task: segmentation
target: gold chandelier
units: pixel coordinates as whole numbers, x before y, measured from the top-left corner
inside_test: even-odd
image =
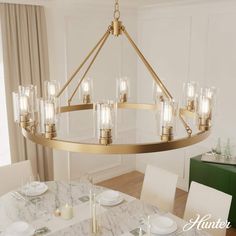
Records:
[[[193,82],[184,83],[184,92],[183,107],[179,109],[174,101],[172,96],[130,36],[125,27],[119,19],[120,15],[118,0],[115,0],[114,18],[105,33],[64,85],[61,90],[58,81],[46,81],[44,87],[45,91],[44,98],[37,99],[37,89],[34,85],[19,86],[19,91],[13,93],[13,97],[15,120],[21,128],[24,137],[38,144],[52,148],[75,152],[107,154],[131,154],[155,152],[170,150],[184,147],[195,144],[209,137],[212,120],[212,111],[215,104],[215,88],[207,88],[201,89],[199,94],[197,94],[197,84]],[[117,37],[125,35],[131,45],[150,73],[154,81],[153,86],[154,104],[129,103],[129,90],[130,86],[128,78],[122,77],[117,80],[117,96],[118,102],[109,101],[97,102],[93,102],[93,82],[87,75],[102,48],[110,35]],[[155,110],[158,114],[160,125],[160,138],[156,142],[148,143],[120,144],[113,143],[114,137],[114,130],[116,127],[116,117],[117,109],[126,109]],[[75,142],[57,138],[57,123],[59,114],[90,109],[94,111],[95,127],[97,141],[93,143],[79,142]],[[85,71],[68,100],[68,106],[60,106],[60,97],[89,59],[91,59]],[[176,119],[180,119],[186,131],[186,135],[181,138],[175,139],[175,125]],[[197,128],[196,133],[192,130],[186,121],[189,117],[195,121]],[[79,91],[81,103],[77,105],[72,105],[73,98]]]

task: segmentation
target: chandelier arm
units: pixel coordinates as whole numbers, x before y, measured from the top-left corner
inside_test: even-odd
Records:
[[[104,45],[110,34],[110,33],[111,32],[107,31],[105,36],[103,40],[98,48],[96,53],[95,54],[88,67],[84,73],[82,77],[72,94],[68,101],[69,106],[70,105],[73,98],[80,86],[82,82],[86,76],[91,67],[96,59],[99,53]]]
[[[179,116],[182,123],[189,137],[192,135],[192,130],[185,120],[183,114],[182,110],[180,108],[179,112]]]
[[[128,40],[131,44],[140,58],[143,62],[146,67],[151,74],[156,83],[158,84],[168,99],[169,98],[171,100],[173,99],[172,95],[170,93],[167,89],[166,87],[157,75],[156,73],[144,56],[139,49],[133,40],[124,27],[122,27],[122,31],[123,31]]]
[[[109,31],[110,33],[110,29],[108,29],[97,43],[94,47],[89,53],[83,61],[77,68],[73,73],[65,84],[61,89],[56,96],[57,98],[60,97],[60,96],[68,86],[71,82],[81,69],[93,53],[98,47],[103,40],[106,36]]]

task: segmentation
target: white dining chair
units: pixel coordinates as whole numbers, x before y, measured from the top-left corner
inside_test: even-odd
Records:
[[[156,206],[162,210],[170,212],[174,211],[173,210],[175,195],[178,176],[163,169],[156,167],[157,166],[148,165],[146,169],[141,195],[141,200],[145,202]]]
[[[19,187],[28,180],[29,181],[33,174],[32,173],[32,169],[31,164],[29,160],[24,161],[19,162],[9,165],[0,167],[0,178],[1,182],[0,183],[0,196]]]
[[[184,220],[188,221],[191,219],[196,219],[198,213],[200,217],[210,214],[211,218],[207,222],[215,222],[219,219],[222,221],[227,221],[231,203],[232,196],[225,193],[204,185],[192,181],[191,184],[186,205],[184,216]],[[203,229],[212,235],[217,236],[222,236],[226,234],[226,229],[214,229],[211,228],[207,229]]]

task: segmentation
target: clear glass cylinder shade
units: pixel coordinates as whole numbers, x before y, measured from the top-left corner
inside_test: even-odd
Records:
[[[37,87],[33,85],[28,85],[24,86],[19,86],[19,110],[21,115],[28,113],[26,114],[28,114],[31,121],[35,121],[37,118],[38,107],[37,106]]]
[[[217,91],[216,87],[209,87],[211,88],[207,88],[201,89],[201,94],[205,94],[210,100],[212,105],[212,108],[214,111],[215,112],[217,104]]]
[[[38,100],[39,108],[39,122],[40,132],[44,133],[45,131],[45,126],[48,125],[55,125],[58,123],[57,110],[58,112],[57,102],[56,104],[55,100],[46,100],[41,98]]]
[[[196,110],[196,104],[197,94],[198,84],[196,82],[192,81],[184,83],[183,88],[183,96],[184,94],[183,102],[184,108],[185,106],[188,110],[192,110],[192,111]]]
[[[211,99],[205,94],[200,94],[198,98],[198,102],[197,113],[200,118],[207,119],[211,117],[212,105]]]
[[[85,79],[84,79],[80,86],[80,98],[81,102],[86,104],[87,103],[92,103],[93,93],[93,82],[92,78],[87,78]]]
[[[28,108],[30,107],[29,104],[29,97],[25,95],[19,95],[18,97],[19,101],[18,99],[19,103],[19,111],[20,115],[25,115],[29,114],[30,109]]]
[[[49,100],[53,100],[56,96],[59,91],[60,87],[60,83],[58,81],[54,80],[50,81],[45,81],[44,84],[44,95],[45,99]]]
[[[127,101],[130,96],[130,82],[128,77],[122,77],[118,79],[117,80],[117,98],[119,101],[120,102],[127,102]]]
[[[102,130],[110,130],[112,134],[112,138],[116,136],[117,116],[117,104],[112,101],[108,101],[106,102],[99,102],[95,104],[94,108],[94,112],[95,130],[95,134],[97,138],[100,138]]]
[[[163,134],[163,130],[171,128],[172,132],[176,131],[175,130],[176,124],[176,117],[178,113],[178,104],[173,101],[169,101],[167,100],[161,102],[160,120],[160,134]]]
[[[163,92],[160,86],[154,81],[153,82],[153,101],[157,104],[161,102],[161,100],[162,102],[164,98],[163,97]]]
[[[19,86],[19,95],[24,95],[28,97],[29,99],[29,110],[30,112],[34,112],[37,111],[37,87],[33,85],[28,85],[24,86]]]

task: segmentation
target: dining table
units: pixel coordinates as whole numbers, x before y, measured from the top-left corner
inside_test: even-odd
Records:
[[[5,229],[14,222],[21,221],[27,222],[36,229],[46,228],[47,230],[41,234],[35,233],[35,235],[66,236],[89,236],[94,235],[91,230],[91,216],[89,196],[92,187],[97,196],[108,189],[92,184],[87,181],[51,181],[44,183],[48,186],[48,190],[42,195],[35,197],[28,197],[20,194],[20,188],[6,194],[0,197],[0,235],[4,236]],[[99,233],[96,235],[107,236],[134,236],[145,235],[145,226],[141,235],[140,233],[140,227],[143,227],[143,219],[149,216],[156,215],[165,216],[170,218],[177,223],[177,230],[173,233],[168,235],[186,235],[190,236],[201,235],[210,235],[202,230],[198,230],[194,227],[188,231],[184,231],[183,227],[187,222],[171,213],[162,210],[158,208],[126,194],[120,193],[123,199],[122,202],[114,206],[100,206],[98,211],[99,223]],[[66,204],[70,204],[73,208],[73,217],[67,220],[55,214],[56,209],[60,209]],[[20,197],[16,197],[15,192],[19,193]]]

